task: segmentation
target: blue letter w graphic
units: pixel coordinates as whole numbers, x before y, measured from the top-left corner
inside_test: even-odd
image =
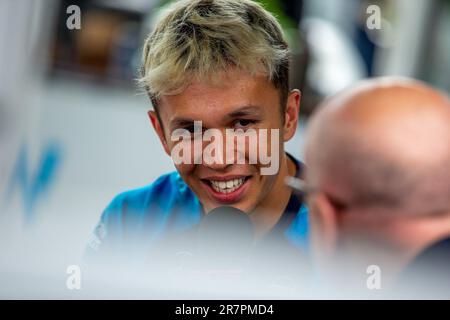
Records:
[[[38,201],[49,189],[53,181],[60,162],[60,152],[59,147],[55,144],[48,144],[43,150],[41,154],[39,163],[37,167],[34,175],[30,175],[28,167],[28,154],[27,145],[23,144],[21,148],[5,195],[7,202],[12,198],[14,190],[17,186],[21,194],[25,216],[25,222],[28,224],[34,220],[36,205]]]

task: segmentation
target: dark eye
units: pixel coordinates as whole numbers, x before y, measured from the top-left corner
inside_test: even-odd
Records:
[[[235,127],[238,128],[246,128],[255,123],[257,122],[255,120],[245,119],[240,119],[242,120],[237,120],[234,124]]]

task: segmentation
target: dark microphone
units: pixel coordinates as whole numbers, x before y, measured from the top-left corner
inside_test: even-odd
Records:
[[[229,285],[232,280],[238,278],[240,282],[249,269],[254,248],[254,228],[248,214],[236,208],[225,206],[216,208],[205,215],[197,226],[177,236],[171,237],[162,243],[151,258],[153,264],[157,264],[164,274],[170,278],[174,276],[178,279],[191,279],[196,276],[212,284],[211,280],[223,281],[222,285]]]
[[[198,256],[209,264],[215,264],[228,267],[232,266],[241,267],[248,259],[254,244],[254,228],[248,214],[238,209],[227,206],[215,208],[204,216],[198,228],[197,239],[197,248]]]

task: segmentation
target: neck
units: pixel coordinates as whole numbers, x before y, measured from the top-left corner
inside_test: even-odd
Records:
[[[281,217],[289,201],[291,194],[291,189],[285,185],[284,181],[287,176],[294,176],[296,172],[296,167],[293,161],[292,161],[284,152],[280,161],[280,169],[271,191],[267,195],[264,200],[253,212],[250,217],[255,227],[256,238],[260,238],[274,227]]]
[[[377,225],[373,228],[366,229],[360,237],[348,239],[346,247],[346,251],[352,251],[354,256],[364,257],[362,260],[372,261],[377,260],[380,266],[388,277],[394,277],[422,252],[434,243],[450,236],[450,214],[431,217],[422,217],[392,218],[384,223]]]

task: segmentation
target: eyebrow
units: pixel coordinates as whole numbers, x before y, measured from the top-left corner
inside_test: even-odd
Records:
[[[233,119],[245,116],[259,116],[261,108],[257,106],[251,105],[247,105],[233,111],[225,116],[225,117],[229,119]],[[193,125],[195,120],[191,118],[183,117],[176,117],[170,121],[170,126],[171,130],[173,130],[177,128],[181,128],[191,126]]]
[[[249,105],[248,106],[244,106],[239,109],[234,111],[227,115],[227,118],[238,118],[244,116],[259,116],[261,108],[257,106]]]
[[[171,120],[170,125],[171,130],[173,130],[177,128],[181,128],[191,126],[193,125],[195,120],[194,120],[190,118],[178,117]]]

